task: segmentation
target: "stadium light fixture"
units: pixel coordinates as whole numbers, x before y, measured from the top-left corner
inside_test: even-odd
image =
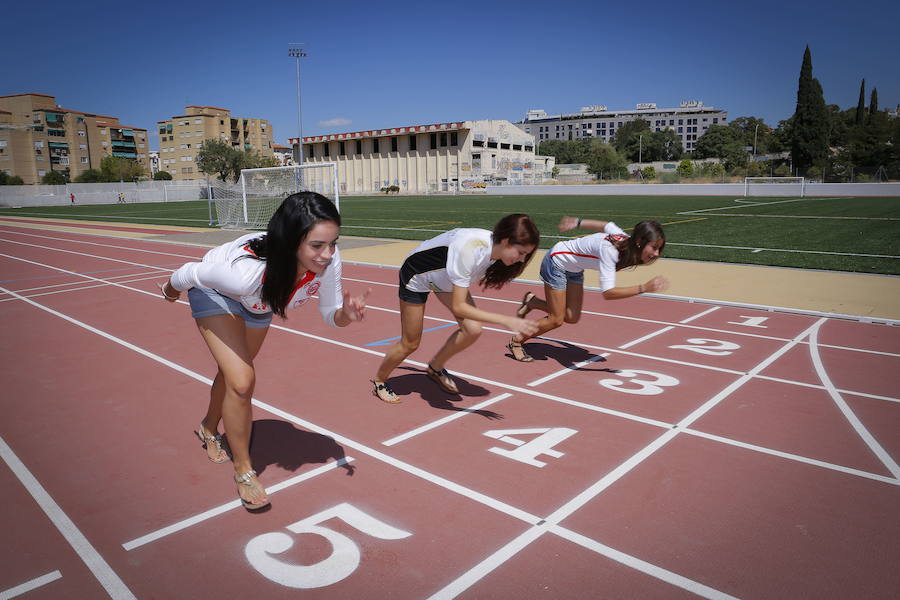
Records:
[[[303,43],[289,43],[288,56],[296,59],[297,100],[298,128],[298,150],[297,154],[298,164],[302,165],[304,162],[304,158],[302,137],[302,121],[301,98],[300,75],[300,59],[307,56],[307,52],[302,47]]]

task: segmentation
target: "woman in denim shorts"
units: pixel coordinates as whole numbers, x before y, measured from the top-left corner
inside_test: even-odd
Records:
[[[560,233],[582,227],[599,233],[557,242],[541,262],[540,274],[545,290],[545,300],[530,292],[525,294],[515,315],[523,318],[533,309],[545,311],[548,315],[537,321],[538,331],[531,335],[515,333],[506,346],[513,358],[521,362],[532,362],[532,358],[522,346],[525,341],[559,327],[564,323],[577,323],[580,319],[583,300],[584,268],[598,269],[600,276],[600,288],[606,300],[627,298],[646,292],[660,292],[668,287],[668,281],[663,276],[657,276],[638,286],[615,287],[616,272],[622,269],[652,263],[662,252],[665,245],[665,235],[660,224],[651,220],[641,221],[633,228],[633,235],[627,236],[614,222],[568,217],[563,217],[559,225]]]
[[[161,288],[166,301],[174,302],[187,290],[193,317],[218,367],[211,391],[208,409],[196,432],[203,443],[209,460],[217,464],[229,460],[217,427],[222,420],[230,449],[240,499],[247,510],[257,510],[269,505],[269,500],[251,465],[249,443],[252,421],[251,400],[255,382],[253,361],[263,343],[274,313],[284,318],[286,309],[302,306],[317,294],[320,314],[328,325],[343,327],[364,317],[367,293],[353,298],[341,288],[341,260],[336,246],[341,218],[330,200],[314,192],[301,192],[287,197],[272,216],[266,232],[249,234],[209,251],[200,262],[188,263],[177,269]]]

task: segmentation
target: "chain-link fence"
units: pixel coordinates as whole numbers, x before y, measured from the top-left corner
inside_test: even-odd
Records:
[[[139,182],[97,183],[71,183],[64,185],[42,185],[0,186],[0,207],[20,207],[113,204],[121,202],[128,203],[177,202],[206,199],[206,181],[141,181]]]

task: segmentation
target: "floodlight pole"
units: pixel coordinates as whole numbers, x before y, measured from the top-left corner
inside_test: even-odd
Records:
[[[639,164],[642,164],[642,135],[639,135]]]
[[[289,45],[288,55],[296,59],[297,98],[298,130],[298,150],[297,157],[299,166],[304,164],[303,148],[301,98],[300,75],[300,58],[307,56],[306,51],[302,48],[302,44],[292,44]]]
[[[757,142],[757,135],[759,124],[757,123],[755,127],[754,136],[753,153],[753,157],[755,163],[756,152]]]

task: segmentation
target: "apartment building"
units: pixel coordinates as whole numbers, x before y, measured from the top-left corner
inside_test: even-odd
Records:
[[[61,108],[53,95],[34,93],[0,96],[0,169],[10,175],[19,175],[25,184],[39,183],[44,175],[52,171],[60,172],[71,181],[87,169],[100,169],[101,159],[106,156],[119,156],[137,161],[149,176],[150,171],[147,129],[123,125],[117,117]]]
[[[279,162],[279,166],[290,166],[295,164],[293,150],[291,146],[278,144],[273,143],[273,151],[275,160]]]
[[[648,122],[652,131],[673,130],[680,139],[684,151],[689,152],[694,150],[698,138],[712,125],[723,125],[727,123],[727,112],[704,105],[702,101],[681,101],[679,108],[658,108],[656,103],[639,103],[634,110],[608,110],[607,106],[597,105],[582,107],[578,113],[554,115],[549,115],[543,110],[529,110],[524,120],[515,124],[525,132],[535,136],[537,143],[550,139],[570,140],[592,137],[597,137],[606,142],[611,142],[617,129],[629,122],[640,119]]]
[[[240,150],[256,150],[261,156],[273,157],[274,134],[270,123],[264,119],[233,117],[229,109],[210,106],[192,105],[185,107],[185,114],[174,116],[170,119],[158,122],[158,133],[160,140],[159,153],[159,169],[167,171],[172,175],[174,180],[204,179],[206,175],[197,169],[196,158],[205,140],[214,139],[221,140]]]
[[[539,183],[550,176],[554,163],[554,158],[535,156],[533,138],[506,120],[478,120],[422,125],[303,137],[304,163],[309,164],[331,162],[337,163],[340,193],[376,193],[385,187],[395,185],[403,192],[423,193],[436,192],[451,192],[484,187],[488,184],[526,184]],[[291,138],[290,143],[296,148],[297,138]]]

